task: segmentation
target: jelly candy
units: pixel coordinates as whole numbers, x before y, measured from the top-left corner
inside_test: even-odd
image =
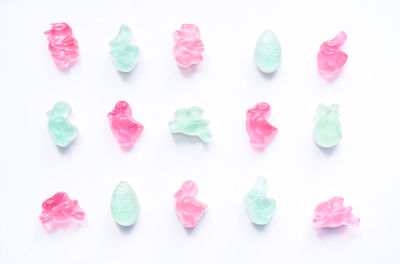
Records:
[[[343,204],[344,198],[336,196],[329,200],[320,204],[316,207],[314,212],[315,214],[313,221],[317,228],[334,228],[346,225],[351,225],[358,226],[360,219],[352,214],[352,207],[344,207]]]
[[[316,115],[315,120],[314,135],[314,139],[317,144],[322,147],[327,148],[335,146],[340,140],[342,136],[340,120],[338,119],[339,115],[339,105],[335,104],[330,106],[320,105],[318,106]]]
[[[266,73],[270,73],[275,72],[278,68],[280,64],[281,58],[281,48],[280,43],[278,39],[274,33],[270,30],[265,30],[258,39],[255,50],[255,59],[256,67],[262,72]]]
[[[57,102],[53,107],[47,114],[49,116],[48,127],[50,133],[52,137],[55,144],[61,147],[66,147],[76,138],[78,134],[78,130],[68,119],[68,117],[72,111],[71,107],[68,103],[64,102]]]
[[[197,26],[193,24],[183,24],[180,29],[174,32],[173,36],[175,41],[175,45],[173,50],[176,62],[178,63],[178,65],[184,68],[188,68],[194,64],[200,63],[203,59],[204,46],[200,38],[200,32]]]
[[[111,204],[111,209],[112,215],[114,219],[119,225],[124,226],[130,226],[136,223],[139,216],[140,209],[138,200],[135,193],[128,182],[122,181],[116,186],[112,195]]]

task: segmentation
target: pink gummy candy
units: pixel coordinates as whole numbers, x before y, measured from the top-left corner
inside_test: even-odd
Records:
[[[43,211],[39,219],[40,219],[44,228],[48,231],[50,231],[56,228],[71,225],[81,225],[83,221],[85,216],[85,212],[80,208],[77,200],[71,200],[65,192],[58,192],[53,196],[45,200],[42,204]]]
[[[174,196],[176,199],[175,211],[181,222],[184,227],[191,228],[195,227],[205,212],[207,208],[206,204],[199,201],[195,198],[198,192],[198,188],[194,181],[185,181],[182,185],[180,189],[176,192]]]
[[[117,140],[122,150],[130,150],[134,145],[140,136],[144,128],[140,123],[132,118],[131,108],[127,102],[123,101],[119,101],[115,106],[114,110],[110,112],[107,116],[109,120],[111,129],[113,134]]]
[[[342,30],[335,38],[331,40],[326,41],[321,45],[320,50],[317,57],[318,63],[318,69],[321,76],[328,81],[334,80],[340,73],[343,67],[347,60],[348,55],[339,49],[343,45],[347,38],[347,35]]]
[[[320,204],[316,207],[314,212],[315,214],[313,221],[317,228],[334,228],[345,225],[353,225],[358,226],[360,221],[359,218],[352,214],[352,207],[344,207],[343,204],[344,198],[336,196],[329,200]]]
[[[48,39],[49,43],[48,47],[56,65],[60,70],[64,70],[68,68],[74,64],[77,60],[79,55],[78,46],[78,42],[73,36],[71,27],[65,23],[51,23],[52,28],[48,31],[44,32]]]
[[[270,106],[264,102],[260,102],[251,109],[247,110],[246,115],[246,127],[250,140],[251,147],[256,151],[263,151],[266,147],[272,140],[278,131],[276,127],[272,126],[267,120],[270,114]]]
[[[173,35],[176,43],[175,44],[173,52],[174,52],[176,63],[177,61],[178,65],[184,68],[188,68],[194,64],[200,63],[203,59],[204,46],[200,38],[200,32],[197,26],[193,24],[183,24],[179,30],[175,31]]]

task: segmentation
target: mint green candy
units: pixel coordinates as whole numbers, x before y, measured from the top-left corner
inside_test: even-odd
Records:
[[[124,226],[130,226],[136,223],[139,215],[140,210],[139,203],[137,197],[135,193],[128,182],[122,181],[116,186],[112,195],[111,204],[111,209],[112,215],[117,224]]]
[[[265,30],[258,39],[255,50],[255,63],[257,68],[262,72],[266,73],[270,73],[275,72],[278,68],[280,64],[281,58],[281,48],[280,43],[275,34],[270,30]]]
[[[247,194],[245,198],[246,209],[250,219],[252,223],[259,225],[263,225],[267,224],[270,220],[274,212],[276,207],[276,203],[274,199],[266,198],[266,188],[267,182],[265,178],[261,176],[259,176],[256,181],[251,190]]]
[[[209,124],[209,121],[201,119],[203,114],[203,110],[199,107],[192,107],[190,108],[185,108],[177,110],[174,115],[175,119],[169,122],[169,128],[171,133],[181,133],[192,136],[197,136],[204,142],[209,142],[212,136],[208,128]]]
[[[54,143],[58,146],[62,147],[66,147],[71,144],[72,141],[77,137],[78,133],[78,129],[68,120],[68,116],[69,116],[72,110],[71,106],[65,102],[57,102],[49,112],[47,112],[47,116],[49,116],[48,127],[51,136],[52,136]]]
[[[140,52],[138,47],[130,43],[132,38],[132,33],[130,28],[125,25],[121,25],[120,30],[118,34],[109,44],[111,51],[110,53],[114,60],[117,70],[123,72],[130,72],[134,68],[138,61]]]
[[[339,105],[335,104],[330,106],[321,105],[318,106],[317,111],[315,118],[314,137],[315,142],[320,146],[326,148],[333,147],[339,142],[342,137],[341,125],[339,119],[338,120],[339,114]]]

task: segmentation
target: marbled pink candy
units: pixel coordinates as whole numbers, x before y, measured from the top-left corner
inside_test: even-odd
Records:
[[[347,54],[340,50],[341,47],[347,39],[347,35],[342,31],[333,39],[325,42],[321,45],[320,50],[317,57],[318,63],[318,69],[321,76],[328,81],[334,80],[340,73],[342,69],[348,58]]]
[[[55,23],[51,24],[52,28],[48,31],[44,32],[48,39],[49,43],[48,47],[51,54],[57,67],[61,70],[65,70],[71,66],[77,61],[79,54],[78,48],[79,49],[77,40],[73,36],[71,27],[65,23]]]
[[[246,112],[246,126],[247,132],[249,136],[251,147],[256,151],[263,151],[266,147],[272,140],[278,131],[276,127],[272,126],[267,120],[270,114],[270,106],[264,102],[260,102]]]
[[[200,63],[203,59],[204,46],[200,38],[200,32],[197,26],[193,24],[183,24],[179,30],[175,31],[173,35],[176,43],[175,44],[173,52],[174,52],[176,63],[177,61],[178,65],[184,68],[188,68],[194,64]]]
[[[71,225],[80,225],[83,221],[85,216],[85,212],[80,208],[77,200],[71,200],[65,192],[58,192],[53,196],[45,200],[42,204],[42,213],[40,217],[43,226],[48,232],[56,228]]]
[[[184,227],[191,228],[195,227],[207,209],[207,205],[197,200],[196,197],[198,190],[197,185],[192,181],[185,181],[182,185],[180,189],[176,192],[174,196],[176,199],[175,211],[181,222]]]
[[[334,228],[346,225],[351,225],[358,226],[360,219],[352,214],[352,207],[344,207],[343,204],[344,198],[336,196],[329,200],[320,204],[316,207],[314,212],[315,214],[313,221],[317,228]]]
[[[144,128],[142,124],[132,118],[131,108],[127,102],[123,101],[119,101],[115,106],[114,110],[109,113],[107,117],[108,117],[110,125],[112,132],[120,146],[121,149],[126,150],[130,150],[134,145],[140,136]]]

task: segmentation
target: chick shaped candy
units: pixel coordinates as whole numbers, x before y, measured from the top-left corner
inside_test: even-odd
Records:
[[[68,120],[68,116],[69,116],[72,110],[71,106],[65,102],[57,102],[53,107],[47,114],[49,118],[48,125],[49,132],[53,139],[54,143],[58,146],[62,147],[66,147],[71,144],[73,140],[77,137],[78,133],[78,129]]]
[[[189,108],[183,108],[176,111],[174,115],[175,119],[168,123],[169,127],[171,133],[181,133],[192,136],[196,136],[200,138],[204,142],[209,142],[212,136],[210,132],[208,127],[210,122],[201,118],[203,114],[203,110],[199,107],[191,107]]]

